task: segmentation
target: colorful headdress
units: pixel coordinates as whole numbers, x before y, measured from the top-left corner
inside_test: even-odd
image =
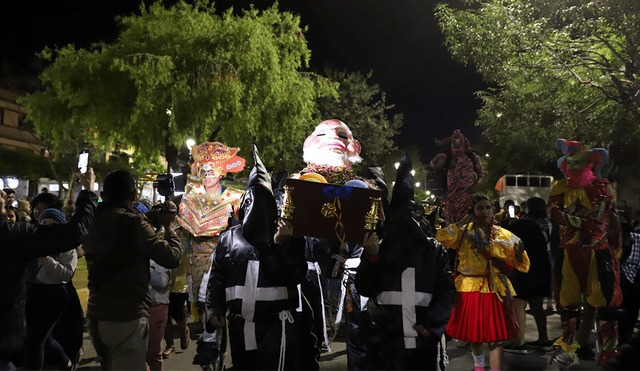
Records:
[[[192,147],[192,154],[194,162],[191,166],[192,175],[199,176],[201,171],[207,171],[217,169],[227,172],[237,173],[243,170],[246,163],[245,159],[236,155],[241,148],[234,148],[228,147],[221,143],[217,142],[206,142]]]
[[[608,151],[602,148],[596,148],[588,150],[577,141],[568,141],[564,139],[556,139],[556,148],[561,151],[565,155],[558,159],[557,164],[558,167],[567,178],[568,174],[568,167],[569,157],[576,156],[584,156],[587,161],[585,168],[589,163],[593,166],[592,171],[597,177],[601,178],[601,170],[606,164],[609,158],[609,154]]]

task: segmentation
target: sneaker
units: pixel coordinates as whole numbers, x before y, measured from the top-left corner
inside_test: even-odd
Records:
[[[504,351],[506,352],[518,354],[527,354],[529,351],[526,345],[524,344],[519,346],[515,346],[515,343],[503,347]]]
[[[551,358],[549,363],[556,362],[560,370],[567,370],[572,363],[573,363],[573,359],[567,354],[562,350],[561,346],[552,346],[553,352],[554,352]]]
[[[554,342],[549,340],[550,341],[543,342],[536,340],[537,341],[525,343],[527,344],[525,345],[531,348],[540,350],[545,351],[550,351],[552,346]]]
[[[199,339],[196,351],[198,353],[194,356],[193,363],[195,365],[208,366],[216,363],[218,359],[219,355],[217,344],[213,342],[204,342]]]
[[[175,347],[173,346],[168,346],[162,353],[162,355],[163,359],[167,359],[174,355],[175,353]]]

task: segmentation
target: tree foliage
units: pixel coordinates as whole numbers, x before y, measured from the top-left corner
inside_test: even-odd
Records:
[[[23,101],[40,133],[50,135],[57,150],[65,145],[64,134],[68,131],[81,131],[102,147],[124,142],[135,149],[137,158],[157,158],[160,153],[171,147],[180,148],[188,137],[200,142],[215,140],[247,150],[256,142],[266,166],[289,160],[292,146],[297,148],[312,125],[312,115],[317,97],[335,93],[335,86],[324,78],[301,71],[308,66],[310,54],[298,16],[278,11],[277,4],[261,13],[253,8],[236,17],[230,9],[218,16],[213,4],[205,0],[199,0],[192,5],[182,1],[167,10],[159,1],[148,7],[141,5],[139,14],[119,18],[121,32],[114,43],[96,43],[89,49],[76,49],[72,44],[56,50],[46,49],[40,55],[51,63],[40,76],[46,91],[27,96]]]
[[[464,8],[456,9],[441,3],[436,9],[436,15],[446,39],[446,44],[454,58],[463,63],[473,65],[492,87],[477,94],[483,101],[477,124],[484,128],[484,136],[492,160],[503,157],[502,172],[523,172],[543,169],[559,155],[554,149],[555,138],[576,139],[587,145],[623,150],[635,146],[640,138],[640,84],[638,73],[640,66],[640,3],[632,0],[595,0],[589,1],[567,0],[464,0]],[[625,159],[617,158],[618,164]]]
[[[359,72],[349,73],[326,68],[324,73],[331,81],[339,83],[338,97],[329,96],[318,98],[316,118],[318,122],[329,119],[338,119],[346,123],[362,145],[362,156],[365,164],[380,166],[385,162],[388,155],[396,149],[393,138],[398,132],[403,123],[403,114],[391,115],[390,111],[394,106],[387,103],[385,92],[380,90],[378,84],[371,84],[367,81],[373,76],[373,70],[365,75]]]

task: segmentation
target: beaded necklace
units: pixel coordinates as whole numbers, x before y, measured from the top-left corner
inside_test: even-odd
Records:
[[[310,163],[305,168],[300,171],[300,174],[313,173],[317,173],[325,177],[328,183],[337,184],[344,184],[349,181],[358,178],[351,167],[321,165]]]
[[[476,242],[473,247],[488,261],[491,257],[491,250],[493,246],[494,238],[494,232],[493,223],[491,223],[490,234],[488,238],[482,228],[474,228],[475,230],[474,232],[467,235]]]

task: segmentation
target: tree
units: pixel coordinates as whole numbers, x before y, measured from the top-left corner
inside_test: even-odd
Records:
[[[53,51],[47,48],[39,55],[51,63],[40,76],[46,90],[26,97],[21,101],[30,111],[29,118],[35,123],[39,133],[50,135],[56,148],[66,145],[60,132],[80,132],[103,147],[122,142],[134,148],[136,157],[142,159],[158,158],[160,151],[165,151],[171,165],[176,163],[177,151],[188,137],[200,142],[214,139],[246,150],[255,142],[259,147],[266,166],[288,162],[310,128],[316,98],[328,94],[335,94],[335,85],[321,77],[301,71],[308,66],[310,54],[298,17],[286,12],[279,12],[276,5],[262,12],[253,9],[245,10],[242,16],[235,16],[230,8],[221,16],[216,14],[214,6],[205,0],[198,0],[192,5],[182,1],[167,10],[158,1],[147,8],[141,4],[140,14],[120,18],[121,33],[114,43],[96,43],[89,49],[76,49],[72,44]]]
[[[638,76],[640,65],[640,2],[629,0],[595,0],[591,1],[563,0],[463,0],[464,9],[456,9],[444,4],[437,5],[436,14],[446,39],[446,44],[455,59],[466,64],[472,64],[492,87],[477,94],[484,101],[476,124],[484,128],[483,136],[487,142],[492,161],[502,156],[503,172],[521,172],[549,169],[548,165],[558,158],[553,144],[557,138],[576,139],[589,146],[624,150],[637,146],[640,136],[640,83]],[[625,159],[619,157],[614,159],[619,163]]]
[[[326,68],[324,73],[332,82],[339,82],[338,97],[330,96],[320,97],[317,102],[316,123],[329,119],[338,119],[346,123],[361,143],[362,147],[361,155],[365,164],[376,165],[381,165],[386,161],[386,157],[396,148],[393,138],[398,132],[403,123],[403,114],[397,114],[392,116],[389,111],[395,106],[387,104],[385,92],[381,91],[377,84],[369,84],[368,80],[373,76],[373,70],[365,75],[359,72],[349,73]]]

